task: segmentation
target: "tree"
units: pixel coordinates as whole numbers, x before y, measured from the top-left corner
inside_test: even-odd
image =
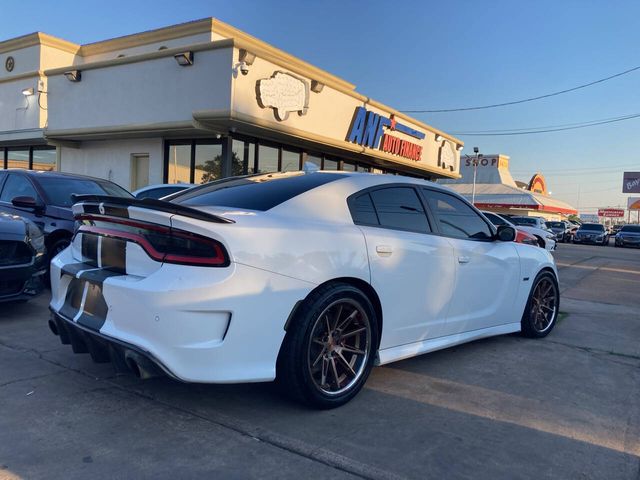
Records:
[[[213,159],[207,160],[202,164],[196,166],[196,172],[203,172],[202,176],[199,180],[196,178],[196,182],[205,183],[222,178],[222,155],[216,155]],[[231,177],[245,174],[243,162],[235,151],[232,153],[231,172]]]

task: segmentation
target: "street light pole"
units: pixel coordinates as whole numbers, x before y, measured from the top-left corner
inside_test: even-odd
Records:
[[[479,158],[480,157],[479,153],[479,149],[478,147],[474,147],[474,152],[476,156],[474,163],[474,173],[473,177],[472,196],[472,204],[475,205],[475,195],[476,187],[477,169]]]

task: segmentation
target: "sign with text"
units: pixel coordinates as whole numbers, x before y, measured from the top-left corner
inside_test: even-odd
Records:
[[[629,197],[628,200],[628,204],[627,208],[630,210],[640,210],[640,197]]]
[[[624,172],[623,177],[623,184],[622,193],[640,193],[640,172]]]
[[[617,218],[624,217],[625,211],[622,209],[604,208],[606,209],[599,209],[598,212],[598,216],[601,217],[608,217]]]

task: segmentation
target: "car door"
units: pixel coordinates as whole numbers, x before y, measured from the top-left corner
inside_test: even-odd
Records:
[[[433,235],[423,204],[416,189],[412,186],[395,184],[364,191],[351,197],[349,202],[355,223],[359,225],[366,239],[371,274],[371,283],[380,298],[383,314],[383,329],[380,348],[384,349],[440,336],[445,325],[447,312],[455,278],[455,268],[452,247],[446,238]]]
[[[434,215],[437,231],[449,240],[454,250],[456,273],[454,292],[449,311],[445,330],[447,334],[454,334],[496,326],[520,321],[514,307],[520,281],[520,262],[515,243],[495,240],[492,228],[471,205],[455,195],[429,188],[422,188],[421,190],[430,211]]]
[[[0,209],[6,212],[22,216],[37,223],[40,228],[42,228],[42,220],[36,216],[34,212],[28,209],[15,207],[11,202],[14,197],[23,196],[31,197],[39,201],[39,197],[33,185],[25,176],[14,173],[8,173],[7,177],[0,193]]]

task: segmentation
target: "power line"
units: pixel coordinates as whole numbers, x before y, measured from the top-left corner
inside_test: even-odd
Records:
[[[405,113],[440,113],[477,110],[495,108],[530,102],[567,93],[588,87],[640,70],[640,65],[632,68],[601,79],[567,89],[533,97],[513,101],[479,106],[429,110],[425,109],[421,110],[401,110]]]
[[[600,167],[586,167],[582,168],[580,167],[572,168],[550,169],[544,169],[545,173],[552,172],[565,172],[578,171],[578,172],[598,170],[607,170],[621,168],[634,167],[638,167],[637,161],[636,163],[616,165],[612,165]],[[511,173],[526,173],[532,170],[525,170],[513,169]]]
[[[492,133],[480,131],[474,132],[450,132],[454,135],[479,136],[507,136],[522,135],[546,133],[578,129],[594,126],[614,123],[637,118],[640,117],[640,113],[619,117],[615,117],[614,119],[602,120],[595,120],[569,127],[557,128],[536,129],[535,127],[528,131],[506,130],[500,133]]]

